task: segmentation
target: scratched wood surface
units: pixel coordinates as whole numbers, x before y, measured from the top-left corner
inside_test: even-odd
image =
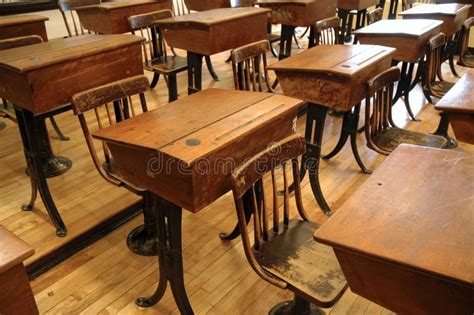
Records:
[[[6,16],[0,17],[0,40],[14,37],[18,37],[32,35],[38,35],[42,37],[43,41],[47,41],[48,39],[46,32],[45,22],[50,18],[39,15],[15,15],[11,16]]]
[[[316,240],[333,247],[352,291],[400,313],[431,313],[442,308],[448,313],[457,314],[472,313],[472,285],[474,281],[474,261],[472,257],[474,250],[474,197],[473,193],[474,155],[452,151],[403,144],[398,147],[370,177],[315,234]],[[399,176],[402,171],[405,176]]]
[[[106,183],[96,171],[90,159],[77,118],[70,111],[55,117],[71,141],[64,142],[52,137],[51,141],[55,153],[71,158],[75,164],[68,174],[50,180],[50,189],[70,230],[67,238],[59,238],[54,235],[54,229],[40,200],[32,212],[22,212],[19,207],[30,195],[29,179],[24,174],[25,165],[20,136],[15,124],[1,118],[8,126],[2,130],[2,150],[0,154],[0,222],[31,245],[37,251],[32,260],[69,240],[89,226],[137,201],[136,197],[128,191]],[[32,288],[41,314],[75,313],[98,314],[179,314],[170,292],[166,293],[163,302],[148,310],[141,309],[134,304],[135,297],[151,294],[155,289],[158,274],[155,257],[139,257],[130,253],[124,241],[130,230],[143,223],[141,215],[120,228],[33,281]],[[249,266],[244,256],[240,240],[222,244],[216,234],[232,229],[236,221],[232,194],[227,194],[197,214],[183,213],[183,240],[185,284],[196,314],[266,314],[273,305],[293,297],[290,292],[280,290],[261,280]],[[369,175],[361,174],[351,152],[348,145],[331,162],[321,161],[321,183],[330,205],[335,211]],[[401,101],[394,106],[394,119],[398,126],[425,133],[433,132],[437,125],[440,113],[423,99],[421,89],[415,87],[410,96],[412,108],[421,122],[411,122]],[[380,306],[347,290],[342,299],[326,314],[394,314]],[[233,89],[231,65],[225,63],[229,52],[224,52],[212,58],[221,81],[213,81],[207,72],[203,70],[203,88],[217,87]],[[326,220],[317,206],[306,178],[302,184],[304,205],[313,221],[323,224]],[[341,119],[328,117],[323,142],[323,151],[327,152],[338,142]],[[46,25],[49,37],[54,38],[67,34],[58,10],[40,13],[50,18]],[[161,79],[156,89],[147,93],[148,104],[152,108],[168,102],[167,86]],[[364,139],[359,138],[359,151],[365,162],[374,170],[385,158],[366,148]],[[183,74],[177,76],[180,97],[187,95],[187,75]],[[474,146],[461,142],[457,151],[474,152]],[[455,82],[447,66],[443,65],[444,79]],[[296,125],[300,133],[304,131],[304,116]],[[302,52],[293,44],[293,55]],[[457,67],[462,75],[465,71],[465,67]],[[269,55],[269,64],[277,60]],[[185,56],[184,51],[178,50],[178,55]],[[276,78],[270,70],[270,80]],[[304,38],[301,44],[307,44]]]
[[[450,37],[452,36],[461,29],[462,25],[469,15],[469,11],[472,5],[455,3],[453,4],[446,4],[428,5],[416,6],[399,14],[405,19],[433,19],[443,21],[441,28],[441,30],[446,36]]]
[[[207,89],[111,127],[97,131],[93,136],[107,142],[121,175],[127,180],[140,187],[144,187],[165,199],[193,212],[197,212],[227,192],[231,189],[230,174],[235,166],[267,147],[268,143],[285,138],[296,131],[293,127],[298,109],[302,105],[302,101],[281,95],[274,94],[225,90],[221,89]]]
[[[287,58],[269,66],[268,69],[275,71],[285,95],[291,96],[328,107],[335,107],[341,110],[348,110],[361,101],[365,96],[365,83],[377,74],[389,68],[395,49],[387,47],[367,45],[318,45],[299,54]]]

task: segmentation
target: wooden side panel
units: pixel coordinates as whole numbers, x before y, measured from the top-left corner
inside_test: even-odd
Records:
[[[38,310],[29,282],[25,269],[22,263],[20,263],[0,275],[0,314],[4,315],[25,314],[33,315],[38,314]]]
[[[0,68],[1,73],[0,78],[0,96],[5,99],[15,104],[21,104],[26,108],[33,108],[33,100],[32,96],[33,92],[26,76],[19,73],[6,68]]]
[[[186,8],[187,6],[188,10],[195,11],[202,11],[214,9],[219,8],[230,8],[231,6],[231,1],[229,0],[185,0]]]
[[[81,91],[135,75],[143,74],[142,62],[139,43],[130,46],[96,55],[83,58],[77,60],[39,69],[28,74],[28,78],[31,83],[35,103],[33,107],[21,102],[15,102],[15,104],[36,113],[41,113],[52,109],[53,108],[70,102],[73,94]]]
[[[415,62],[425,54],[425,46],[428,36],[423,36],[423,38],[408,37],[404,37],[401,35],[396,36],[390,35],[384,36],[376,35],[378,36],[371,35],[367,35],[359,34],[357,38],[358,38],[361,44],[379,45],[396,48],[395,54],[393,55],[393,59],[395,60],[407,62]],[[430,31],[430,35],[432,34]]]
[[[455,135],[458,140],[472,144],[474,144],[474,114],[458,113],[449,113],[449,119]]]
[[[249,16],[240,19],[228,21],[221,23],[208,26],[194,24],[173,26],[165,28],[164,34],[167,42],[170,46],[197,53],[204,55],[211,55],[257,41],[261,40],[266,38],[266,30],[268,18],[266,13]],[[244,29],[242,33],[235,30]]]
[[[313,25],[316,22],[323,19],[335,16],[336,10],[336,2],[332,0],[322,0],[317,2],[312,2],[305,5],[302,5],[298,3],[272,3],[260,4],[258,5],[264,8],[272,9],[272,23],[277,24],[284,24],[302,27]]]
[[[38,35],[42,37],[43,41],[47,41],[48,39],[45,26],[45,24],[42,20],[41,22],[36,22],[17,25],[6,26],[0,28],[0,40],[9,38],[25,36],[32,35]]]
[[[469,10],[465,10],[456,15],[433,14],[429,16],[425,14],[411,14],[403,15],[403,19],[428,19],[426,18],[442,21],[441,29],[440,32],[442,32],[448,37],[452,36],[461,29],[462,25],[469,15]]]
[[[366,257],[340,249],[334,249],[339,262],[352,291],[397,313],[406,314],[436,314],[440,312],[447,314],[473,314],[474,306],[472,302],[472,286],[463,285],[448,281],[419,272],[407,269],[389,262]]]

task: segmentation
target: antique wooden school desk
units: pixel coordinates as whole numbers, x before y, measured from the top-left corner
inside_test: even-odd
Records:
[[[67,230],[50,193],[46,179],[66,172],[71,166],[72,162],[66,158],[55,156],[51,149],[43,114],[53,111],[58,112],[69,110],[69,103],[73,94],[94,87],[131,76],[143,73],[140,45],[143,38],[130,35],[87,35],[66,39],[62,38],[54,39],[44,43],[0,51],[0,97],[10,101],[14,104],[25,152],[29,175],[32,181],[32,200],[22,208],[30,211],[36,199],[36,190],[38,190],[56,230],[57,236],[66,236]]]
[[[168,0],[158,0],[156,1],[141,1],[119,2],[107,2],[96,5],[87,6],[76,8],[77,13],[81,23],[85,29],[102,34],[119,34],[131,32],[128,20],[129,16],[141,14],[166,9],[172,10],[172,1]]]
[[[267,147],[269,143],[279,140],[294,133],[297,111],[302,102],[282,95],[263,93],[216,89],[207,89],[99,131],[93,137],[106,141],[122,176],[131,183],[145,187],[155,194],[157,204],[155,211],[157,226],[160,272],[158,288],[152,297],[138,299],[137,304],[144,307],[153,305],[162,298],[168,281],[181,314],[193,314],[192,308],[187,297],[183,280],[181,241],[181,222],[182,208],[194,212],[198,212],[231,189],[230,174],[234,167]]]
[[[356,143],[357,127],[361,102],[366,96],[365,83],[377,74],[389,68],[396,49],[382,46],[362,45],[320,45],[271,65],[267,69],[274,70],[285,94],[309,102],[307,116],[305,136],[307,143],[307,154],[303,157],[301,177],[305,175],[306,168],[309,172],[310,181],[313,192],[318,203],[324,213],[330,216],[331,210],[324,197],[319,182],[319,168],[325,119],[328,108],[336,108],[345,112],[342,127],[341,136],[335,148],[324,158],[330,158],[336,155],[343,147],[350,135],[352,151],[361,169],[366,173],[371,173],[364,165],[359,156]]]
[[[455,135],[458,140],[472,144],[474,144],[474,72],[468,72],[461,78],[435,106],[436,109],[443,111],[444,114],[447,115],[453,129]],[[435,132],[446,137],[448,130],[448,124],[444,126],[439,125],[442,129]]]
[[[48,39],[45,26],[45,22],[50,19],[44,16],[36,15],[17,15],[11,16],[0,17],[0,40],[9,38],[25,36],[32,35],[37,35],[41,37],[43,41],[47,41]]]
[[[417,19],[415,20],[382,20],[355,31],[354,31],[361,44],[371,44],[382,45],[392,47],[397,49],[393,57],[394,61],[399,62],[403,62],[401,72],[401,79],[394,97],[394,103],[402,97],[408,112],[412,119],[416,120],[409,103],[409,93],[420,80],[422,75],[421,71],[413,81],[413,75],[415,64],[421,60],[424,56],[426,51],[426,44],[431,37],[439,34],[442,25],[441,21],[426,19]]]
[[[472,179],[474,172],[474,154],[402,144],[383,162],[372,176],[361,186],[315,234],[315,239],[333,247],[344,274],[352,291],[397,313],[406,314],[472,314],[474,310],[472,298],[474,277],[474,228],[474,183]]]
[[[449,60],[451,70],[454,75],[459,76],[456,71],[454,63],[454,55],[459,46],[459,33],[465,20],[468,18],[471,5],[465,4],[451,3],[453,4],[442,4],[417,6],[402,12],[399,14],[405,19],[432,19],[442,21],[443,23],[440,31],[444,33],[448,39],[446,44],[444,60]]]
[[[336,3],[332,0],[259,0],[254,3],[263,8],[272,9],[272,15],[271,22],[275,24],[282,24],[281,31],[279,60],[289,57],[291,54],[291,50],[293,34],[296,27],[311,27],[310,30],[309,47],[313,47],[315,44],[314,32],[313,25],[319,20],[335,16],[336,10]]]
[[[187,51],[188,66],[188,93],[191,94],[202,89],[202,60],[203,56],[208,56],[260,40],[265,39],[266,35],[268,15],[269,10],[260,8],[248,7],[241,8],[223,8],[210,10],[183,15],[157,21],[157,23],[164,33],[166,40],[171,47],[182,49]]]

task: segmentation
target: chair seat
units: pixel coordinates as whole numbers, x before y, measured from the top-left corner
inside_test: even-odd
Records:
[[[474,68],[474,56],[472,55],[465,55],[462,61],[460,59],[458,62],[459,65],[471,68]]]
[[[431,84],[431,89],[433,96],[440,98],[441,98],[456,84],[451,82],[445,81],[437,81],[432,83]]]
[[[280,41],[281,37],[280,35],[274,34],[268,34],[267,33],[266,38],[270,43],[274,43],[275,42]]]
[[[274,233],[270,231],[270,240],[262,245],[259,251],[255,251],[255,257],[266,271],[288,283],[296,294],[306,299],[310,302],[321,307],[329,307],[333,305],[343,293],[347,287],[347,283],[333,251],[331,247],[316,242],[313,237],[314,233],[320,226],[312,222],[296,220],[290,220],[288,229],[284,229],[283,225],[279,225],[281,233],[272,237]]]
[[[404,129],[398,128],[391,128],[384,131],[384,132],[377,136],[373,138],[373,142],[379,147],[383,149],[388,151],[392,151],[402,143],[418,145],[427,147],[440,148],[446,148],[447,141],[444,137],[435,135],[427,134],[420,133]]]
[[[168,56],[165,58],[160,58],[151,60],[153,61],[148,61],[144,64],[144,68],[150,71],[154,71],[164,75],[168,75],[178,73],[187,70],[187,58],[179,56]]]

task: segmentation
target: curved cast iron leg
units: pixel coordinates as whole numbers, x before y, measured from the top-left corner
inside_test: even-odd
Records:
[[[150,84],[150,89],[154,89],[159,81],[160,75],[159,73],[155,72],[154,72],[152,80]]]
[[[351,112],[349,111],[345,112],[344,111],[343,121],[342,123],[340,137],[335,147],[331,152],[327,154],[322,156],[323,159],[330,159],[339,153],[344,146],[350,134],[348,128],[346,128],[350,125],[350,121],[349,123]]]
[[[327,107],[311,103],[309,103],[308,108],[307,119],[312,120],[316,123],[316,127],[314,130],[313,142],[307,143],[307,152],[303,159],[303,164],[305,168],[307,168],[309,174],[310,184],[314,195],[323,213],[330,216],[332,212],[323,195],[320,184],[319,177],[319,171],[321,152],[322,139],[324,130],[324,125],[327,111]]]
[[[440,114],[441,118],[438,126],[436,130],[436,131],[432,134],[437,135],[444,137],[447,141],[446,149],[450,149],[455,148],[458,146],[458,141],[448,135],[449,121],[449,114],[444,112],[443,112],[441,113]]]
[[[355,106],[352,119],[351,126],[350,138],[351,148],[356,161],[363,173],[367,174],[371,174],[372,172],[371,170],[366,167],[361,158],[358,151],[357,142],[357,128],[359,120],[360,108],[360,104],[359,104]]]
[[[33,177],[29,175],[30,176],[31,188],[31,198],[29,202],[29,203],[22,205],[21,208],[24,211],[31,211],[34,207],[35,202],[37,197],[38,188],[36,182],[33,178]]]
[[[219,81],[219,78],[216,73],[213,66],[210,56],[205,56],[205,60],[209,73],[214,81]]]
[[[144,224],[132,230],[129,234],[127,238],[127,245],[130,250],[134,253],[138,255],[145,256],[157,256],[157,245],[156,228],[154,214],[154,198],[151,192],[145,191],[143,194],[143,208]]]
[[[203,56],[199,54],[193,52],[187,51],[188,74],[188,95],[192,94],[201,90],[202,88],[202,60]]]
[[[69,137],[64,135],[59,127],[56,122],[54,117],[50,117],[50,121],[52,126],[56,133],[59,139],[63,141],[67,141],[71,139]]]
[[[44,150],[49,143],[49,139],[44,119],[44,117],[38,117],[26,110],[15,108],[16,115],[24,147],[28,168],[28,174],[35,183],[38,188],[41,197],[52,222],[56,228],[56,235],[60,237],[66,236],[67,230],[54,202],[48,187],[46,179],[48,175],[46,174],[45,169],[50,162],[56,158]],[[67,171],[71,167],[71,163],[59,169],[61,174]],[[33,192],[32,197],[35,197]],[[57,175],[55,174],[49,176]]]
[[[173,295],[181,314],[194,314],[187,296],[184,284],[182,256],[181,231],[182,208],[166,201],[155,195],[156,201],[155,214],[157,235],[158,239],[158,246],[160,278],[157,290],[150,298],[140,298],[136,300],[136,304],[143,307],[148,307],[157,303],[162,297],[166,289],[166,282],[169,282]]]

